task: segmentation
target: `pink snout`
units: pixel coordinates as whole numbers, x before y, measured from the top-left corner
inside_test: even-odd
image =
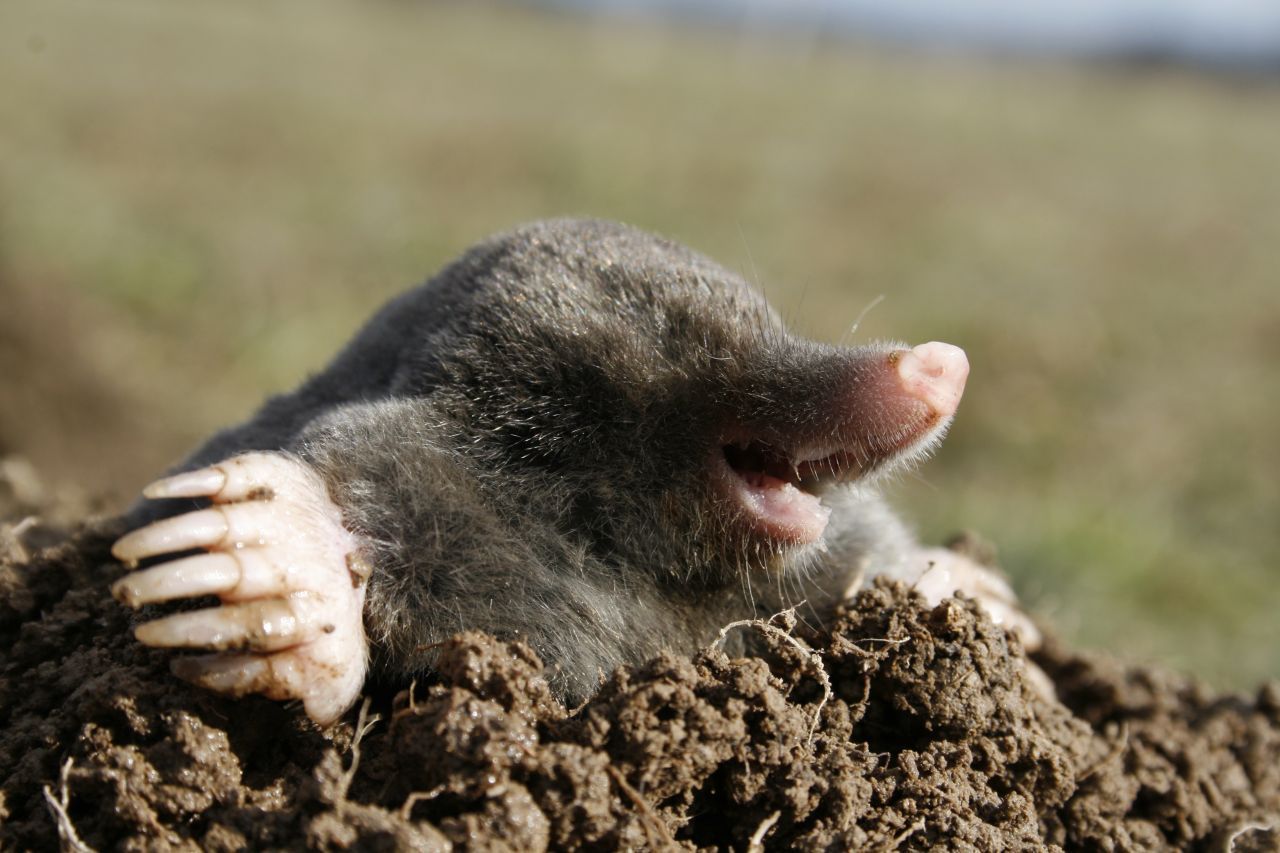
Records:
[[[929,342],[902,353],[897,362],[897,372],[903,388],[909,395],[927,404],[942,417],[949,417],[955,413],[964,390],[969,370],[967,358],[963,350],[947,343]]]

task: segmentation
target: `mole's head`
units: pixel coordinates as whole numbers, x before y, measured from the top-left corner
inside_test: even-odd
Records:
[[[791,336],[761,297],[740,279],[690,250],[621,226],[590,221],[538,224],[480,248],[442,281],[453,290],[458,318],[441,388],[456,398],[455,410],[467,439],[527,502],[541,502],[565,530],[587,537],[584,546],[603,556],[716,584],[753,569],[784,569],[820,543],[832,518],[827,493],[864,484],[874,476],[923,455],[940,440],[962,394],[969,366],[961,349],[935,342],[911,348],[885,344],[840,349]]]

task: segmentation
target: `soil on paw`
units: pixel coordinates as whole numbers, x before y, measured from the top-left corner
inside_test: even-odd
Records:
[[[931,609],[906,588],[881,582],[863,591],[821,631],[783,624],[736,627],[754,634],[758,655],[737,660],[714,648],[693,657],[662,655],[641,667],[616,671],[587,706],[567,710],[549,694],[538,658],[525,647],[478,634],[460,634],[439,650],[439,676],[405,690],[374,691],[360,726],[356,712],[327,732],[310,725],[298,709],[255,698],[230,701],[185,685],[168,674],[169,653],[145,649],[130,638],[131,614],[111,600],[107,586],[123,572],[106,554],[116,530],[85,525],[61,537],[31,523],[0,525],[0,819],[0,848],[47,849],[74,839],[95,849],[383,848],[388,849],[1031,849],[1273,849],[1280,810],[1280,685],[1267,685],[1252,696],[1216,696],[1189,679],[1051,648],[1036,658],[1060,697],[1046,700],[1028,679],[1025,653],[970,602],[951,599]]]

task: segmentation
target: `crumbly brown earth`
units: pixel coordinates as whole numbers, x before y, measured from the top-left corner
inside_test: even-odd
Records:
[[[760,656],[734,660],[714,648],[690,658],[666,654],[637,669],[620,669],[586,707],[567,710],[551,697],[531,651],[478,634],[462,634],[441,648],[438,678],[405,691],[374,691],[358,738],[356,713],[329,732],[317,731],[298,710],[253,697],[233,702],[187,686],[168,675],[169,654],[144,648],[130,639],[131,614],[111,600],[106,587],[123,571],[106,553],[116,531],[104,522],[67,528],[15,520],[33,508],[57,519],[56,507],[34,505],[0,475],[0,574],[0,849],[174,849],[315,848],[424,849],[971,849],[1277,849],[1280,828],[1280,684],[1265,685],[1252,696],[1217,696],[1190,679],[1077,654],[1052,645],[1037,658],[1062,701],[1042,699],[1026,678],[1025,653],[970,602],[953,599],[931,609],[904,587],[877,583],[817,631],[786,620],[732,629],[756,634]]]

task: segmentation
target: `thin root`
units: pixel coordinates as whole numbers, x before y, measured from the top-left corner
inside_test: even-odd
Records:
[[[642,796],[630,784],[619,770],[612,765],[606,765],[606,771],[626,796],[630,799],[640,812],[644,820],[645,833],[651,847],[658,849],[669,849],[676,846],[676,842],[669,833],[665,824],[652,809]],[[657,833],[659,844],[654,844],[653,832]]]
[[[1127,724],[1121,723],[1117,740],[1112,744],[1107,754],[1078,776],[1077,784],[1088,779],[1097,773],[1105,766],[1124,754],[1128,748],[1129,732]]]
[[[747,848],[747,853],[763,853],[764,849],[763,844],[763,838],[768,832],[777,822],[781,815],[781,811],[775,811],[761,822],[749,840]]]
[[[1245,837],[1254,833],[1265,833],[1270,834],[1280,832],[1280,823],[1250,823],[1238,827],[1226,838],[1221,849],[1227,853],[1233,853],[1236,848],[1236,843],[1245,839]]]
[[[422,792],[411,792],[406,798],[399,811],[400,818],[406,821],[410,820],[413,807],[419,802],[428,801],[434,799],[446,790],[446,786],[442,784],[428,791]]]
[[[395,710],[392,715],[393,720],[399,719],[407,715],[417,715],[418,709],[416,702],[416,692],[417,680],[415,677],[411,682],[407,690],[407,701],[405,705]],[[395,700],[399,703],[399,695]]]
[[[894,851],[900,849],[902,843],[912,835],[926,827],[925,819],[921,818],[917,821],[893,838],[888,844],[880,849],[884,851]]]
[[[739,627],[753,627],[781,639],[796,648],[810,664],[823,689],[823,696],[815,708],[806,743],[811,746],[820,720],[821,712],[833,694],[829,677],[822,662],[820,655],[790,633],[772,624],[774,619],[782,619],[784,623],[794,627],[796,621],[795,606],[772,616],[768,621],[756,619],[734,621],[722,627],[717,637],[711,644],[711,648],[719,648],[725,640],[729,631]]]
[[[340,786],[337,802],[345,802],[350,787],[354,780],[360,761],[360,744],[363,738],[380,719],[380,715],[374,715],[370,718],[368,714],[372,699],[366,697],[363,702],[359,713],[350,749],[351,759],[350,765],[343,773],[340,780]]]
[[[59,782],[59,795],[56,799],[48,785],[43,786],[43,794],[47,805],[56,822],[61,849],[73,853],[95,853],[94,849],[81,840],[68,814],[69,802],[69,775],[74,761],[68,757],[61,767]]]

